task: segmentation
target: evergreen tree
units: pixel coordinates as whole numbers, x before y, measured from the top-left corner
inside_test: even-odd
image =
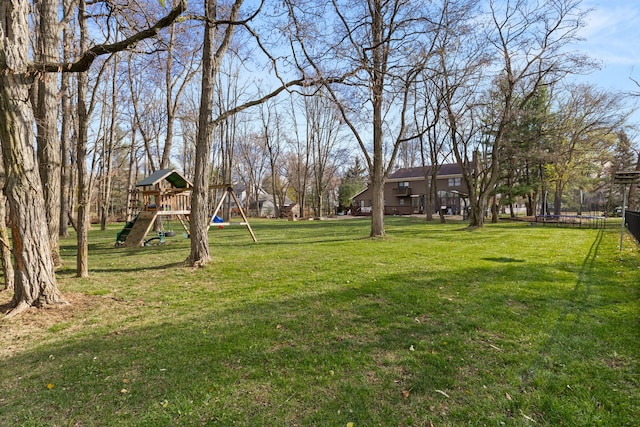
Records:
[[[348,208],[351,204],[351,199],[366,187],[366,168],[362,165],[359,157],[356,157],[353,165],[347,169],[338,190],[339,200],[339,209],[342,210]]]

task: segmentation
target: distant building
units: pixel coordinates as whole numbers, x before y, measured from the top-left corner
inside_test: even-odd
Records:
[[[255,215],[259,217],[275,217],[276,212],[273,195],[260,188],[258,196],[258,199],[250,204],[250,211]],[[282,206],[278,206],[281,216],[285,217],[289,207],[295,204],[292,200],[285,196],[284,204]]]
[[[431,173],[430,166],[426,167],[402,168],[391,174],[384,185],[384,197],[385,215],[398,215],[421,214],[425,213],[425,196],[427,189],[425,178],[425,174],[430,177]],[[468,194],[468,190],[462,178],[461,170],[458,163],[440,165],[436,181],[436,185],[439,201],[434,201],[434,213],[441,209],[448,215],[457,215],[462,214]],[[356,215],[367,215],[371,213],[372,204],[371,189],[367,188],[352,198],[352,213]]]

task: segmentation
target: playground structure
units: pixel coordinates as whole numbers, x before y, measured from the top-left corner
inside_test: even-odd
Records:
[[[135,194],[141,207],[140,211],[134,219],[126,224],[122,231],[117,234],[116,241],[116,246],[133,247],[143,246],[153,240],[157,239],[164,243],[164,238],[176,233],[171,230],[161,230],[153,238],[146,240],[147,236],[158,219],[168,220],[177,219],[184,230],[185,236],[189,237],[189,216],[191,212],[191,194],[193,186],[188,180],[174,169],[163,169],[155,172],[135,185],[137,189]]]
[[[150,238],[146,238],[158,219],[162,219],[163,225],[175,219],[181,224],[186,238],[190,236],[189,220],[191,212],[191,195],[193,186],[186,178],[174,169],[163,169],[155,172],[136,184],[135,199],[140,210],[133,220],[126,223],[125,227],[116,236],[116,246],[131,247],[138,247],[148,245],[152,242],[157,241],[164,244],[165,238],[175,236],[175,231],[162,229]],[[217,190],[224,189],[223,194],[211,216],[208,227],[214,224],[221,228],[230,224],[219,220],[217,215],[225,200],[233,199],[240,214],[254,242],[258,242],[239,201],[231,185],[226,184],[210,187]]]
[[[211,216],[209,223],[208,228],[213,224],[217,225],[220,228],[230,224],[221,220],[217,215],[225,201],[231,198],[234,202],[238,211],[241,215],[243,219],[243,223],[247,228],[254,242],[257,242],[255,235],[243,210],[242,206],[230,184],[211,186],[210,189],[224,189],[224,192]]]

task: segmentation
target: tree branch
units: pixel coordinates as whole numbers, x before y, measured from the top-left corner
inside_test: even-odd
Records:
[[[126,50],[143,40],[154,37],[163,29],[173,24],[176,20],[186,9],[186,0],[181,0],[177,6],[171,10],[169,14],[159,20],[152,26],[122,41],[110,44],[102,44],[94,46],[87,51],[75,62],[59,63],[32,63],[28,68],[29,72],[83,72],[89,69],[89,68],[97,57],[106,54],[110,54]]]
[[[251,107],[262,104],[269,99],[292,87],[306,87],[321,84],[321,82],[316,81],[312,81],[302,78],[285,83],[271,92],[258,99],[253,100],[237,106],[222,113],[214,120],[211,123],[214,127],[236,113],[240,112]]]

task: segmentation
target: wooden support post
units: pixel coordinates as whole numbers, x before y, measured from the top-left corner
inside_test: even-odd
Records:
[[[233,198],[239,210],[247,228],[249,231],[252,238],[254,242],[258,242],[253,232],[246,216],[245,215],[240,203],[235,194],[231,188],[229,188],[229,192]]]
[[[217,214],[225,200],[230,194],[237,206],[239,211],[250,234],[253,240],[253,241],[257,243],[257,240],[254,233],[244,212],[241,205],[234,192],[231,186],[227,186],[227,187],[216,208],[211,216],[207,229],[209,229],[213,220]]]

